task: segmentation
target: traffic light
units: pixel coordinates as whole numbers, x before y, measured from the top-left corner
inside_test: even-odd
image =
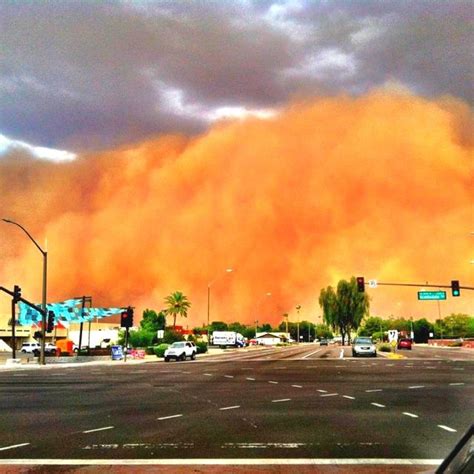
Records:
[[[454,280],[450,282],[452,283],[451,284],[452,296],[455,297],[459,297],[460,295],[460,289],[459,282],[458,280]]]
[[[122,312],[121,315],[121,327],[123,327],[128,328],[133,326],[133,317],[134,311],[132,310],[134,309],[129,306],[126,311]]]
[[[55,323],[54,319],[55,319],[55,312],[50,310],[48,313],[47,328],[46,327],[47,332],[52,332],[54,329]]]
[[[365,288],[364,277],[356,277],[357,285],[358,292],[364,292],[365,290]]]
[[[13,301],[15,304],[19,302],[21,297],[21,289],[18,285],[14,285],[14,288],[13,293],[14,291]]]

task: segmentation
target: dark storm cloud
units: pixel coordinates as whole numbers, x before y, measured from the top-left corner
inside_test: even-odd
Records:
[[[0,133],[45,146],[67,146],[74,149],[102,147],[165,132],[195,133],[208,127],[212,110],[227,106],[255,109],[278,107],[294,96],[332,94],[340,92],[361,93],[390,81],[399,83],[422,95],[450,94],[472,102],[472,33],[469,26],[472,20],[471,2],[365,1],[293,2],[254,1],[175,2],[3,2],[0,7],[1,54],[0,59]]]

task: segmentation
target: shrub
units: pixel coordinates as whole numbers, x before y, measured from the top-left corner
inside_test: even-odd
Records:
[[[153,355],[155,353],[154,348],[156,346],[150,346],[146,347],[145,351],[147,355]]]
[[[199,342],[196,342],[197,352],[198,354],[205,353],[207,352],[208,348],[206,342],[201,341],[197,341]]]
[[[392,350],[391,344],[383,343],[379,345],[378,350],[381,352],[391,352]]]
[[[169,346],[170,345],[164,343],[157,346],[154,346],[154,352],[156,356],[161,358],[164,357],[164,353],[165,351]]]

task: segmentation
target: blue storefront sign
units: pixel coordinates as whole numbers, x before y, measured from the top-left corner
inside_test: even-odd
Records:
[[[123,349],[121,345],[115,345],[111,347],[112,360],[119,360],[123,359],[124,355],[123,354]]]

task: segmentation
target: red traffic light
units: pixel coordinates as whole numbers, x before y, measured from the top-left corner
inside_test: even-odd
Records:
[[[365,290],[365,286],[364,277],[357,277],[356,279],[358,292],[364,292]]]

